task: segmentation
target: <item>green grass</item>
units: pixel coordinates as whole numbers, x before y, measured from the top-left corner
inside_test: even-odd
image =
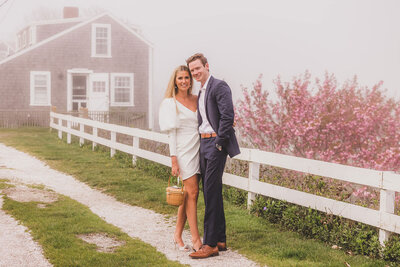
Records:
[[[7,179],[0,179],[0,190],[10,188],[15,186],[11,184],[9,184],[9,180]]]
[[[59,200],[46,206],[46,208],[37,208],[37,202],[20,203],[6,198],[2,208],[30,229],[32,235],[42,246],[45,255],[54,266],[167,266],[181,266],[179,263],[170,261],[166,259],[165,255],[159,252],[153,247],[139,240],[131,238],[116,227],[105,222],[100,218],[94,214],[85,206],[65,196],[60,196]],[[103,233],[125,243],[112,253],[104,253],[96,251],[96,245],[87,243],[78,238],[77,235],[89,233]]]
[[[58,140],[56,133],[50,133],[48,129],[27,128],[19,129],[0,129],[0,141],[6,144],[31,154],[47,162],[49,166],[72,175],[91,186],[112,195],[117,199],[126,203],[143,207],[165,214],[176,214],[176,208],[165,205],[165,189],[167,182],[162,171],[159,171],[160,167],[137,168],[132,168],[128,159],[120,154],[111,160],[108,153],[101,150],[92,153],[90,144],[80,148],[76,140],[70,145],[66,144],[65,140]],[[275,266],[345,266],[345,261],[352,266],[385,266],[385,261],[372,259],[362,256],[350,256],[343,251],[333,250],[329,246],[318,241],[305,239],[296,233],[280,230],[278,226],[269,223],[262,219],[249,214],[247,210],[239,208],[225,201],[225,210],[227,225],[228,246],[262,265]],[[204,213],[203,199],[200,195],[198,208],[200,223],[200,231],[202,231],[202,220]]]

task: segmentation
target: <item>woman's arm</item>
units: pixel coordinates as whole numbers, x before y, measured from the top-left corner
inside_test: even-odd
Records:
[[[169,131],[169,136],[168,134],[169,140],[169,146],[171,161],[172,164],[171,173],[174,176],[179,176],[180,172],[178,162],[176,155],[177,155],[176,150],[176,129],[174,128]]]

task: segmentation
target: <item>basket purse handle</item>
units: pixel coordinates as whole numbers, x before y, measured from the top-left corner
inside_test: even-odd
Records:
[[[170,187],[170,184],[171,178],[174,176],[170,175],[169,178],[168,183],[168,187]],[[179,185],[180,178],[178,175],[177,180],[177,185]],[[183,181],[180,183],[182,184],[181,189],[182,193],[183,191]]]

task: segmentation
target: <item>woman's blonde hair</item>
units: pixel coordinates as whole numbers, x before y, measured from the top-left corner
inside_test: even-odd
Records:
[[[184,65],[180,65],[174,70],[169,81],[165,94],[164,98],[174,98],[175,100],[175,96],[178,92],[178,88],[176,84],[176,77],[178,72],[180,71],[184,71],[188,72],[190,79],[190,86],[188,90],[188,94],[191,95],[192,93],[193,80],[192,76],[188,67]]]

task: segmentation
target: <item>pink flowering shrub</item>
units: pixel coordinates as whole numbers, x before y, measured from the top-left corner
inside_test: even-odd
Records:
[[[371,88],[360,86],[355,78],[339,85],[334,75],[327,73],[322,80],[318,79],[312,81],[310,72],[306,72],[289,82],[283,83],[279,77],[274,81],[276,97],[272,98],[267,91],[262,89],[261,77],[255,82],[253,90],[242,88],[244,97],[236,104],[236,119],[240,135],[243,141],[255,147],[263,150],[354,166],[379,170],[400,171],[400,102],[385,96],[381,81]]]

